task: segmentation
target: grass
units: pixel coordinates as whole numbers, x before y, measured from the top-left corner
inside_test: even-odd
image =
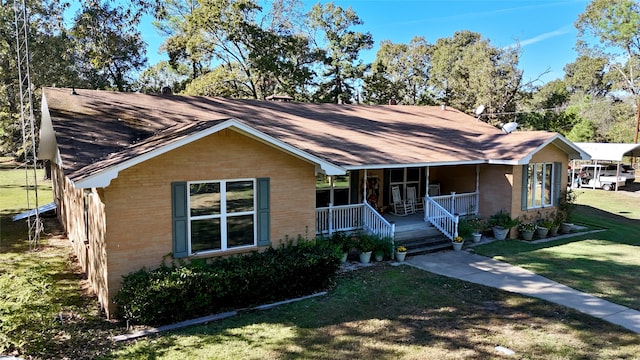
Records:
[[[640,340],[636,334],[597,319],[554,304],[440,276],[406,266],[394,267],[384,264],[342,274],[327,295],[260,312],[247,312],[225,320],[127,343],[115,344],[110,341],[110,336],[126,332],[122,324],[104,320],[95,299],[85,291],[86,283],[78,269],[62,231],[51,218],[45,218],[45,235],[39,251],[30,251],[25,236],[24,222],[12,222],[9,216],[25,209],[19,200],[5,202],[6,197],[24,197],[24,191],[14,191],[25,172],[1,162],[0,177],[3,199],[0,203],[2,238],[0,245],[0,352],[38,359],[181,359],[351,359],[356,358],[407,359],[429,358],[448,359],[471,358],[500,358],[494,347],[499,344],[516,352],[515,358],[574,359],[632,359],[640,352]],[[596,279],[593,294],[619,293],[620,298],[637,299],[637,278],[608,276],[600,281],[600,269],[592,264],[596,261],[604,266],[621,266],[608,272],[637,273],[637,265],[629,254],[629,247],[637,246],[637,239],[629,235],[638,225],[635,209],[612,208],[597,196],[581,195],[576,221],[592,220],[593,226],[612,226],[605,233],[533,247],[527,243],[502,241],[503,247],[482,249],[501,258],[516,262],[524,256],[542,271],[572,274],[562,276],[566,282]],[[577,261],[583,258],[592,262],[589,267]],[[9,187],[4,179],[17,179]],[[583,255],[575,255],[581,242]],[[608,253],[602,249],[615,249]]]
[[[640,184],[636,183],[632,191],[606,192],[599,190],[578,190],[577,208],[573,218],[574,222],[594,228],[601,228],[607,230],[577,237],[537,244],[520,241],[496,242],[474,248],[477,253],[517,265],[571,287],[600,297],[606,300],[640,310],[640,285],[637,281],[637,277],[640,272],[640,259],[637,255],[640,244]]]
[[[111,359],[346,359],[362,358],[383,359],[427,359],[498,358],[496,344],[514,350],[517,358],[571,359],[599,359],[632,358],[640,351],[640,340],[636,335],[602,321],[550,303],[444,277],[406,266],[395,267],[381,265],[342,275],[329,295],[261,312],[250,313],[221,321],[131,343],[106,358]]]

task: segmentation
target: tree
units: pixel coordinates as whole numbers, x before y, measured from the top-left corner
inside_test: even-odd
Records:
[[[609,62],[609,66],[617,73],[619,81],[616,85],[619,89],[629,92],[636,100],[636,118],[634,131],[634,142],[638,144],[638,131],[640,127],[640,82],[638,65],[640,61],[640,10],[640,5],[637,1],[629,0],[594,0],[588,4],[584,13],[580,15],[575,25],[578,30],[577,48],[583,53],[589,53],[606,57]],[[599,43],[588,43],[589,38],[599,39]],[[622,55],[626,61],[618,61]]]
[[[355,82],[362,77],[367,65],[362,63],[358,58],[360,51],[372,48],[373,42],[371,34],[353,31],[351,27],[363,24],[361,20],[351,8],[344,9],[331,3],[314,5],[309,15],[310,23],[313,30],[321,33],[326,43],[326,47],[321,47],[325,53],[323,61],[324,69],[316,92],[315,99],[322,102],[350,103],[355,96]]]
[[[94,88],[115,88],[119,91],[131,90],[134,72],[142,69],[146,63],[146,47],[136,26],[138,22],[137,14],[128,9],[124,9],[120,4],[112,8],[109,1],[92,0],[83,3],[82,8],[76,16],[71,32],[76,44],[76,67],[82,78]]]
[[[59,0],[30,0],[25,2],[28,21],[27,28],[30,58],[30,77],[34,90],[46,85],[69,86],[77,82],[70,60],[71,47],[68,35],[64,28],[62,21],[62,15],[67,5]],[[20,106],[17,64],[14,13],[13,0],[0,6],[0,152],[17,154],[21,145]],[[34,96],[33,108],[38,120],[39,102],[39,96]]]
[[[520,107],[526,111],[518,115],[518,121],[523,128],[528,128],[534,130],[544,130],[558,132],[565,135],[569,133],[573,127],[580,119],[575,111],[566,111],[571,95],[565,82],[561,80],[555,80],[545,84],[536,91],[531,94],[531,98],[525,102],[521,102]]]
[[[309,48],[309,40],[297,27],[296,19],[300,17],[296,12],[300,5],[299,0],[280,0],[272,2],[270,11],[265,14],[260,6],[253,0],[214,0],[205,2],[185,1],[170,1],[171,11],[166,9],[159,15],[161,28],[170,35],[164,45],[170,55],[170,63],[174,66],[185,61],[191,62],[193,80],[203,77],[189,90],[200,92],[206,89],[208,94],[213,88],[206,84],[206,78],[219,84],[222,79],[227,86],[219,91],[235,97],[256,98],[263,98],[278,91],[293,95],[298,92],[312,76],[308,65],[314,60]],[[215,71],[215,74],[207,75],[209,71]],[[227,74],[221,69],[227,69]]]
[[[429,81],[435,93],[436,98],[464,111],[470,112],[480,105],[485,105],[486,114],[493,123],[504,121],[505,117],[492,115],[515,111],[518,97],[523,87],[522,80],[522,71],[517,68],[519,52],[519,47],[500,49],[492,46],[488,40],[483,40],[480,34],[465,30],[455,33],[453,37],[438,39],[433,47],[431,58],[431,69]]]
[[[145,93],[161,93],[163,88],[168,87],[170,88],[172,92],[179,92],[185,89],[186,84],[190,78],[190,68],[186,65],[178,65],[176,70],[166,61],[162,61],[148,68],[141,73],[136,83],[135,88],[139,91]]]
[[[564,67],[565,74],[564,79],[566,85],[570,88],[572,92],[582,92],[596,96],[604,96],[609,93],[612,84],[607,80],[606,72],[607,60],[603,57],[591,57],[586,55],[582,55],[577,58],[575,62],[568,64]]]
[[[372,66],[371,73],[364,78],[365,85],[363,91],[365,101],[376,103],[385,103],[393,98],[401,103],[414,105],[433,103],[428,87],[430,60],[430,46],[423,37],[414,37],[409,44],[395,44],[387,40],[381,42],[376,58]]]

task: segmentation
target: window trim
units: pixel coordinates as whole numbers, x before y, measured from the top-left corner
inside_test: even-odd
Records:
[[[202,255],[219,253],[244,249],[255,248],[258,246],[258,214],[257,201],[258,191],[256,178],[238,178],[236,179],[206,180],[190,181],[186,182],[186,191],[187,251],[189,256],[196,255]],[[191,216],[191,205],[190,186],[194,184],[210,184],[215,183],[220,184],[220,213],[218,214]],[[220,244],[220,249],[215,249],[192,252],[192,235],[191,228],[193,220],[206,220],[209,219],[220,219],[220,231],[221,235]],[[226,187],[226,183],[238,182],[251,181],[253,188],[253,211],[248,211],[236,212],[229,216],[226,205],[226,198],[227,194]],[[253,240],[253,244],[239,246],[228,248],[228,238],[227,217],[252,215]]]
[[[558,164],[553,162],[536,162],[523,165],[522,198],[522,210],[526,210],[541,209],[557,205],[555,200],[558,195],[556,192],[558,177],[556,173],[559,168]],[[536,175],[540,172],[541,176],[541,184],[540,188],[542,192],[537,195],[536,188]],[[549,197],[547,200],[544,194],[547,187],[549,190]],[[529,168],[533,165],[532,178],[529,177]],[[540,200],[540,205],[535,204],[537,200]],[[550,169],[550,173],[547,175],[547,169]],[[532,190],[532,194],[529,193],[530,186]],[[531,198],[531,204],[528,202]],[[545,183],[549,181],[548,185]]]

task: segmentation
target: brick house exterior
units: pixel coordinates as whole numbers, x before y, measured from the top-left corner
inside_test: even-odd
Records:
[[[313,237],[316,224],[316,175],[351,175],[349,197],[351,203],[363,202],[359,187],[365,177],[374,175],[387,182],[391,171],[408,168],[431,169],[426,174],[421,170],[419,179],[440,183],[442,192],[479,190],[479,214],[485,217],[504,208],[515,217],[523,213],[555,210],[554,206],[531,209],[523,208],[523,177],[529,164],[540,163],[553,164],[556,189],[566,188],[567,168],[569,158],[583,158],[584,154],[560,135],[546,132],[521,132],[505,135],[500,130],[454,109],[443,111],[438,107],[370,106],[343,106],[335,104],[303,104],[158,95],[130,94],[101,91],[46,88],[43,92],[42,130],[39,157],[51,161],[54,199],[59,219],[65,228],[79,261],[108,317],[114,310],[112,299],[120,287],[122,276],[143,267],[152,268],[177,258],[224,256],[279,245],[282,241],[300,236]],[[208,229],[212,222],[227,232],[211,251],[196,252],[195,229]],[[238,184],[248,187],[245,193],[220,190],[213,204],[195,205],[200,195],[195,189],[200,185],[216,188]],[[253,233],[245,233],[248,242],[232,247],[231,230],[241,218],[249,219]],[[255,202],[239,211],[235,196],[244,196]],[[381,206],[389,196],[386,186],[381,186],[380,201]],[[219,214],[200,216],[212,207],[220,206]],[[464,124],[475,130],[468,134],[458,128]]]

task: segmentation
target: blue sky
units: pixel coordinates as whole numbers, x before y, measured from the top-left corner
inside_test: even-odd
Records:
[[[563,66],[574,61],[577,56],[574,50],[577,32],[573,24],[586,7],[589,1],[585,0],[503,0],[491,1],[469,0],[340,0],[333,3],[345,8],[350,6],[365,23],[355,30],[371,32],[375,43],[373,49],[362,54],[363,61],[370,62],[374,60],[380,41],[389,40],[395,43],[407,43],[415,36],[424,36],[429,43],[435,43],[437,39],[452,36],[456,31],[467,30],[479,33],[497,47],[508,47],[519,41],[522,51],[519,66],[524,72],[524,80],[529,81],[539,77],[544,71],[549,71],[537,84],[564,77]],[[150,46],[147,53],[150,66],[167,56],[158,55],[158,48],[162,40],[148,23],[143,29],[144,38]],[[302,0],[306,9],[310,9],[317,1]]]

